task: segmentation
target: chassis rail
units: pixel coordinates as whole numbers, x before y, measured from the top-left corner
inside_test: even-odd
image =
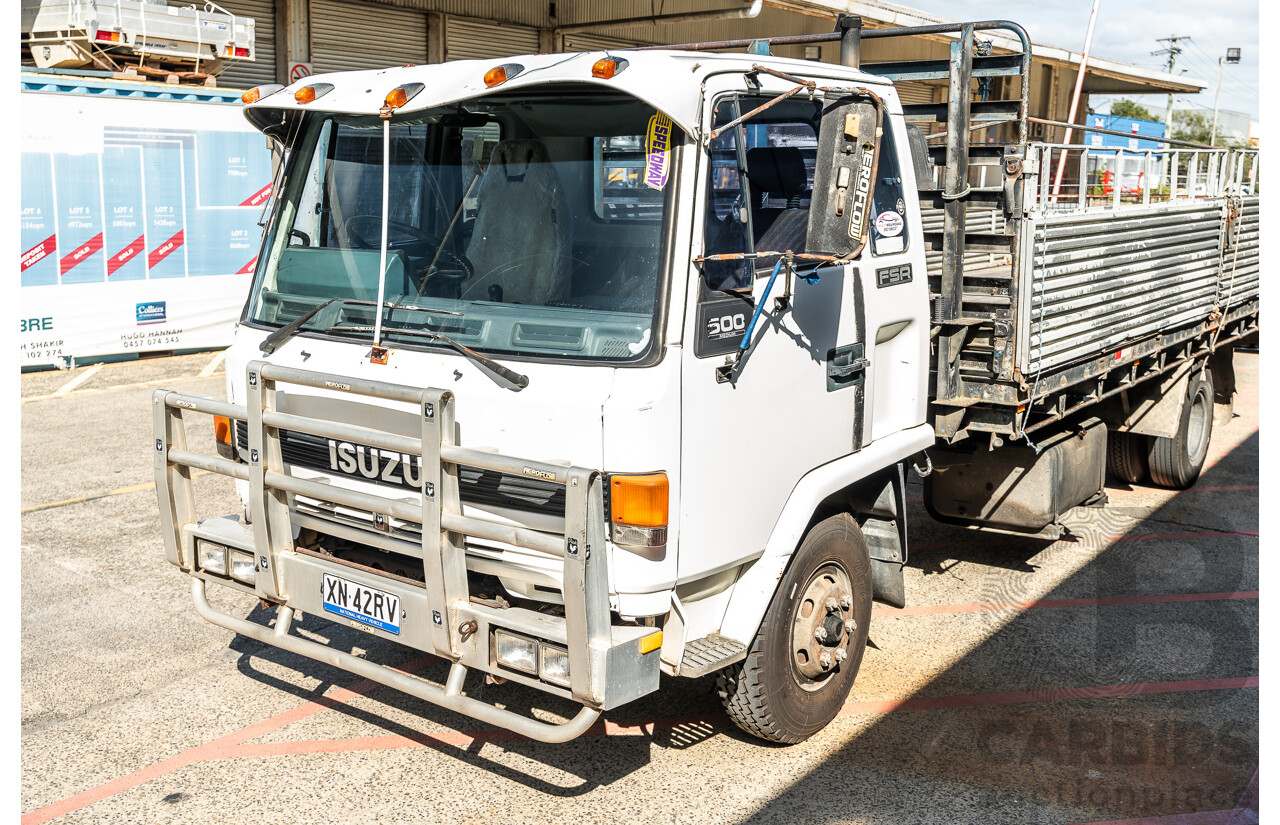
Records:
[[[247,366],[247,404],[240,406],[158,389],[153,395],[154,466],[167,559],[193,578],[192,591],[197,612],[208,621],[242,635],[351,671],[419,698],[545,742],[567,741],[586,731],[601,712],[658,688],[657,629],[611,624],[601,472],[531,461],[458,446],[454,395],[445,389],[419,388],[283,367],[256,360]],[[316,598],[322,574],[357,578],[402,597],[404,635],[366,627],[360,629],[434,654],[452,663],[443,687],[288,633],[296,610],[323,611]],[[421,525],[420,551],[425,585],[355,566],[294,546],[293,527],[307,520],[295,510],[294,496],[314,497],[368,513],[372,521],[396,519]],[[387,496],[351,489],[333,480],[294,477],[282,457],[281,432],[283,428],[383,448],[421,460],[421,484],[416,501],[401,488]],[[564,617],[472,600],[468,584],[466,538],[492,540],[563,561]],[[463,513],[458,489],[459,464],[535,478],[565,486],[564,531],[559,535]],[[478,669],[576,701],[584,707],[568,723],[550,724],[466,697],[461,690],[469,669]],[[421,437],[411,437],[372,427],[301,414],[309,396],[289,392],[290,412],[277,407],[277,390],[282,384],[388,402],[375,409],[403,418],[413,409]],[[568,650],[568,688],[499,666],[489,636],[499,628]],[[185,423],[193,412],[247,422],[249,461],[244,463],[188,450]],[[249,484],[248,526],[230,518],[197,520],[191,471],[215,472]],[[212,609],[204,595],[209,580],[245,591],[278,606],[276,630]],[[252,553],[255,580],[251,586],[199,568],[198,539]]]

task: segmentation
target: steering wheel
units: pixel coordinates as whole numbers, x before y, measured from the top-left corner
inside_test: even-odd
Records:
[[[474,267],[466,257],[445,247],[442,239],[410,224],[392,220],[387,220],[388,234],[393,230],[408,236],[407,240],[401,239],[392,241],[389,236],[387,247],[389,251],[404,250],[406,254],[419,258],[436,258],[435,264],[421,274],[418,290],[421,295],[429,278],[439,278],[459,284],[472,276]],[[382,219],[380,215],[355,215],[345,220],[343,227],[352,248],[377,249],[378,245],[368,241],[355,227],[363,222],[372,222],[380,234]]]

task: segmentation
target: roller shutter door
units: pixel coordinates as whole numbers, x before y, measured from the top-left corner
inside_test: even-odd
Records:
[[[425,65],[427,61],[427,24],[425,12],[342,0],[311,0],[311,37],[313,70],[317,74],[328,72],[367,69],[379,69],[407,64]]]
[[[900,100],[904,104],[927,104],[933,102],[933,91],[935,87],[923,82],[901,82],[895,84]]]
[[[276,53],[276,16],[274,0],[222,0],[218,5],[233,15],[253,18],[255,25],[255,59],[251,61],[224,61],[224,70],[217,79],[217,86],[231,88],[250,88],[258,85],[277,82]]]
[[[563,35],[563,52],[586,52],[616,49],[626,49],[645,44],[635,41],[591,34],[576,33]]]
[[[449,17],[447,21],[446,60],[478,59],[511,56],[525,54],[535,54],[539,52],[539,38],[537,29],[509,24]]]

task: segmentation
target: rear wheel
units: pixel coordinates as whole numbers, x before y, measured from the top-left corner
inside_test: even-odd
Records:
[[[850,514],[840,514],[821,521],[808,532],[781,581],[745,660],[721,673],[716,685],[730,717],[745,731],[762,739],[788,744],[799,743],[827,725],[837,715],[851,689],[865,651],[871,608],[871,569],[865,538]]]
[[[1214,421],[1214,390],[1212,372],[1205,370],[1193,373],[1188,383],[1187,394],[1177,432],[1170,438],[1155,437],[1150,440],[1149,461],[1151,477],[1156,484],[1173,489],[1185,489],[1194,484],[1204,466]]]
[[[1148,455],[1149,449],[1146,436],[1136,433],[1116,431],[1112,430],[1107,433],[1107,459],[1108,469],[1116,478],[1128,483],[1139,483],[1148,476]]]

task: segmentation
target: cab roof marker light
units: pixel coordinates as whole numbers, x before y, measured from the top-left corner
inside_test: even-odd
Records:
[[[384,99],[384,104],[386,108],[393,110],[404,106],[426,87],[422,82],[411,82],[400,85],[389,92]]]
[[[333,90],[333,84],[325,83],[315,83],[303,87],[295,91],[294,95],[296,101],[300,104],[305,104],[310,103]]]
[[[251,104],[270,96],[280,91],[286,87],[280,84],[263,84],[250,89],[244,92],[241,97],[241,101],[246,104]]]
[[[593,65],[591,71],[593,77],[605,79],[611,79],[626,69],[630,62],[624,58],[609,56],[596,61]]]
[[[523,72],[524,68],[523,64],[513,63],[507,63],[492,68],[486,72],[483,79],[486,86],[491,88],[500,85],[505,82]]]

